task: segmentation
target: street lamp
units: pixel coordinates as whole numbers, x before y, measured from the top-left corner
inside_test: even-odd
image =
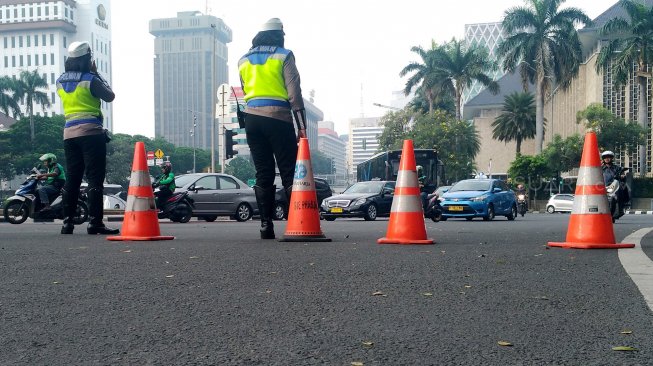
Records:
[[[192,129],[190,131],[190,135],[192,140],[193,152],[193,173],[196,173],[196,150],[195,133],[197,117],[195,113],[193,111],[189,110],[192,113],[193,119]]]
[[[211,56],[211,63],[212,73],[211,77],[212,93],[211,102],[212,100],[212,108],[213,112],[211,118],[212,123],[211,124],[211,172],[215,172],[215,127],[216,105],[215,101],[216,91],[215,84],[216,86],[216,79],[215,72],[216,68],[215,55],[216,51],[215,50],[216,37],[215,36],[216,28],[216,24],[209,24],[212,29],[212,37],[211,41],[213,45],[213,52]]]

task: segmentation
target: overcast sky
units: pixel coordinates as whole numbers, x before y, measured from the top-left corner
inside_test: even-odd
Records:
[[[504,11],[512,6],[523,5],[523,0],[415,0],[393,1],[365,0],[278,0],[274,1],[256,0],[242,1],[206,0],[117,0],[111,2],[113,61],[113,88],[116,93],[114,108],[114,132],[154,136],[153,69],[154,37],[149,34],[149,19],[175,17],[177,12],[198,10],[216,16],[224,20],[233,32],[233,41],[227,45],[229,52],[229,83],[239,85],[237,61],[251,47],[251,40],[266,20],[278,16],[283,22],[286,35],[285,46],[294,52],[301,77],[303,94],[306,99],[310,90],[315,90],[315,105],[324,112],[325,120],[334,121],[338,134],[347,133],[349,119],[363,115],[370,117],[383,115],[387,110],[373,106],[372,103],[389,104],[394,90],[403,90],[407,77],[399,78],[399,71],[412,61],[419,61],[418,56],[409,50],[413,46],[429,47],[432,39],[441,42],[463,37],[465,24],[501,21]],[[563,7],[574,6],[583,9],[592,19],[614,4],[617,0],[567,0]],[[361,84],[363,105],[361,109]]]

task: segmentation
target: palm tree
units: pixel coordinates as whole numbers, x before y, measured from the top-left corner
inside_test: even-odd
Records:
[[[15,87],[13,79],[6,76],[2,76],[4,77],[0,77],[0,111],[3,111],[8,117],[12,112],[14,119],[21,114],[20,108],[18,104],[18,98],[16,98]]]
[[[633,70],[633,65],[636,65],[635,77],[639,93],[638,100],[638,123],[642,128],[647,128],[647,79],[651,78],[651,71],[646,72],[647,68],[653,66],[653,6],[649,9],[644,5],[631,0],[622,0],[618,3],[628,14],[630,21],[618,17],[610,20],[602,27],[601,34],[609,38],[606,45],[601,49],[597,61],[597,71],[611,69],[615,87],[621,87],[626,83]],[[639,153],[640,173],[643,177],[647,171],[646,166],[646,145],[639,145]]]
[[[403,93],[407,96],[417,86],[419,86],[418,93],[422,93],[425,96],[429,106],[429,113],[433,113],[434,104],[438,101],[443,90],[442,86],[444,82],[444,76],[433,67],[433,51],[438,48],[436,43],[432,40],[431,49],[426,50],[420,46],[414,46],[410,49],[421,57],[422,62],[412,62],[402,69],[399,75],[402,77],[409,73],[415,72],[408,80]]]
[[[30,119],[30,133],[32,144],[35,139],[35,128],[33,118],[33,108],[35,103],[47,108],[51,105],[46,92],[41,91],[38,89],[47,89],[48,85],[47,80],[38,74],[38,70],[33,70],[32,72],[26,71],[22,71],[16,83],[16,89],[15,98],[20,99],[25,98],[27,113]]]
[[[522,79],[525,85],[529,82],[536,84],[535,98],[536,104],[536,151],[538,155],[542,150],[544,131],[544,99],[546,91],[550,90],[553,81],[565,91],[570,85],[572,80],[578,73],[579,65],[582,61],[582,49],[575,26],[580,24],[588,25],[592,22],[582,10],[571,7],[560,10],[560,5],[566,0],[526,0],[527,6],[514,7],[507,10],[501,25],[508,36],[499,46],[497,50],[498,57],[503,59],[502,67],[505,71],[513,73],[519,66]]]
[[[516,153],[518,156],[521,152],[521,144],[523,140],[535,138],[536,129],[536,112],[534,104],[534,98],[531,93],[523,92],[515,92],[505,97],[502,113],[492,124],[493,130],[493,138],[500,141],[505,142],[516,141]]]
[[[461,120],[461,111],[462,95],[465,89],[471,86],[475,80],[481,83],[489,89],[494,94],[498,93],[499,89],[498,83],[486,74],[495,71],[497,67],[494,61],[489,58],[488,51],[483,47],[472,45],[465,46],[464,41],[453,40],[444,45],[433,50],[433,66],[438,74],[444,75],[445,79],[443,89],[454,95],[455,99],[456,113],[456,119]]]

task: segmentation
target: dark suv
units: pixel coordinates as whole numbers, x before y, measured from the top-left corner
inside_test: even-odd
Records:
[[[287,218],[288,214],[288,203],[286,199],[280,177],[276,175],[274,184],[276,185],[277,189],[275,197],[275,206],[273,216],[275,220],[282,220]],[[322,178],[314,177],[317,197],[317,204],[320,205],[325,198],[332,196],[333,192],[327,180]]]

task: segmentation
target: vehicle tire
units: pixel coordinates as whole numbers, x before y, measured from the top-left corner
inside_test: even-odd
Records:
[[[73,224],[76,225],[80,225],[87,221],[88,219],[88,209],[87,204],[83,201],[79,200],[78,203],[75,216],[73,219]]]
[[[547,212],[551,214],[555,213],[555,209],[554,206],[551,205],[547,207],[546,210]]]
[[[252,210],[250,206],[246,203],[242,203],[237,206],[236,212],[234,217],[237,221],[242,222],[246,221],[252,218]]]
[[[15,200],[10,202],[5,206],[4,211],[4,217],[6,221],[12,224],[21,224],[26,221],[29,216],[29,210],[26,204],[25,205],[23,201]]]
[[[506,216],[509,221],[514,221],[518,214],[517,211],[517,208],[514,204],[511,208],[511,210],[510,214]]]
[[[325,217],[323,218],[327,221],[335,221],[336,219],[336,217]]]
[[[468,221],[472,221],[473,219],[473,217],[466,217],[465,219]]]
[[[495,215],[494,209],[492,205],[489,205],[487,211],[487,215],[483,217],[483,220],[486,221],[491,221],[494,219]]]
[[[214,222],[216,220],[218,216],[216,215],[212,215],[208,216],[204,216],[201,218],[207,222]]]
[[[378,212],[377,209],[376,205],[372,203],[368,206],[364,216],[364,220],[367,221],[372,221],[376,220]]]
[[[188,205],[184,203],[180,203],[174,210],[174,212],[170,215],[171,221],[183,223],[186,223],[190,221],[192,217],[192,208]]]
[[[282,220],[286,218],[287,218],[287,214],[286,210],[285,205],[279,202],[277,202],[274,207],[273,214],[273,219],[276,220]]]
[[[436,213],[438,214],[434,214],[431,216],[431,220],[434,222],[438,222],[442,220],[442,214],[440,213]]]

